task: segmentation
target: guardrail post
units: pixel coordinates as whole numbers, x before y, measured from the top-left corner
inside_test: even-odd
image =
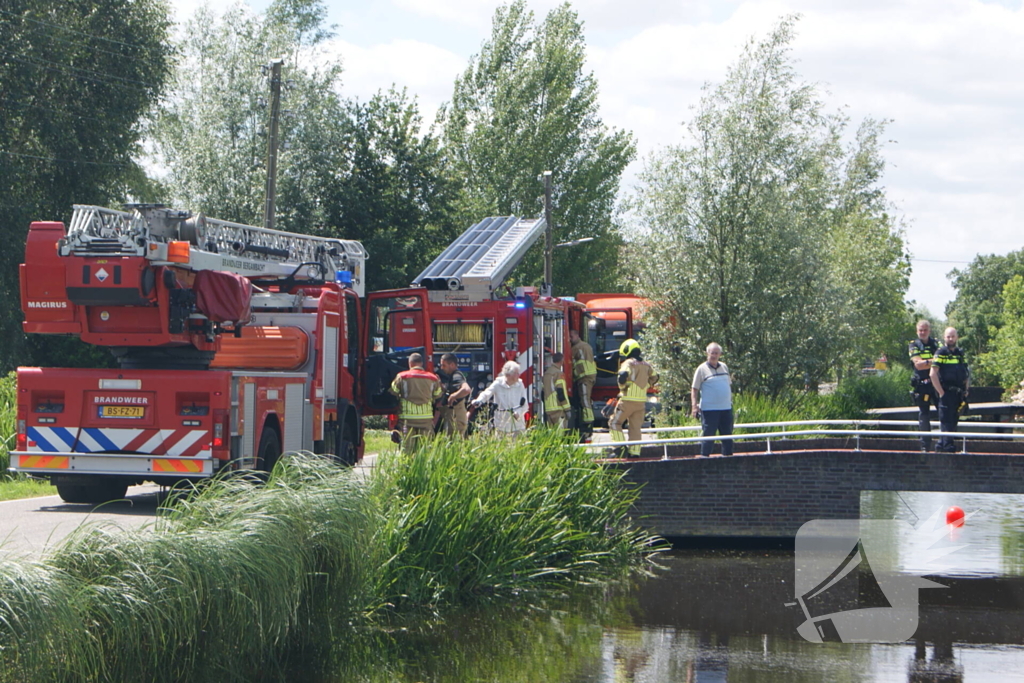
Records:
[[[860,445],[860,434],[858,433],[856,434],[855,435],[855,451],[858,452],[861,450]]]
[[[967,453],[966,445],[967,441],[967,437],[965,435],[962,439],[962,449],[961,453],[966,455]]]
[[[766,443],[766,453],[770,454],[772,452],[771,449],[771,438],[769,437],[765,437]]]

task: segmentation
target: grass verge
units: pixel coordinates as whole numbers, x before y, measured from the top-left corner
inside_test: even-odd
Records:
[[[57,490],[48,481],[21,476],[7,477],[0,474],[0,501],[55,495]]]

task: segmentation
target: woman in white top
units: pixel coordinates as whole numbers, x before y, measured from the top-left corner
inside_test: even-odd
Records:
[[[503,366],[500,374],[486,390],[482,392],[473,403],[476,408],[493,401],[496,407],[493,423],[496,431],[505,433],[518,434],[526,430],[525,414],[528,410],[526,387],[520,379],[521,368],[519,364],[513,361],[508,361]]]

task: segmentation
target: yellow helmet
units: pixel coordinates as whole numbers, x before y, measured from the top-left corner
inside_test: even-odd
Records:
[[[642,351],[640,345],[635,339],[627,339],[620,345],[619,354],[623,357],[629,357],[635,353]]]

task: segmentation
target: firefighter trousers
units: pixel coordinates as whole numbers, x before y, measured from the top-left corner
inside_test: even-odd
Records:
[[[639,441],[642,435],[641,431],[645,413],[645,401],[631,401],[619,400],[614,412],[609,422],[609,432],[613,442],[627,441],[623,432],[623,425],[628,425],[629,441]],[[628,456],[639,456],[641,451],[641,445],[633,445],[628,447]]]

